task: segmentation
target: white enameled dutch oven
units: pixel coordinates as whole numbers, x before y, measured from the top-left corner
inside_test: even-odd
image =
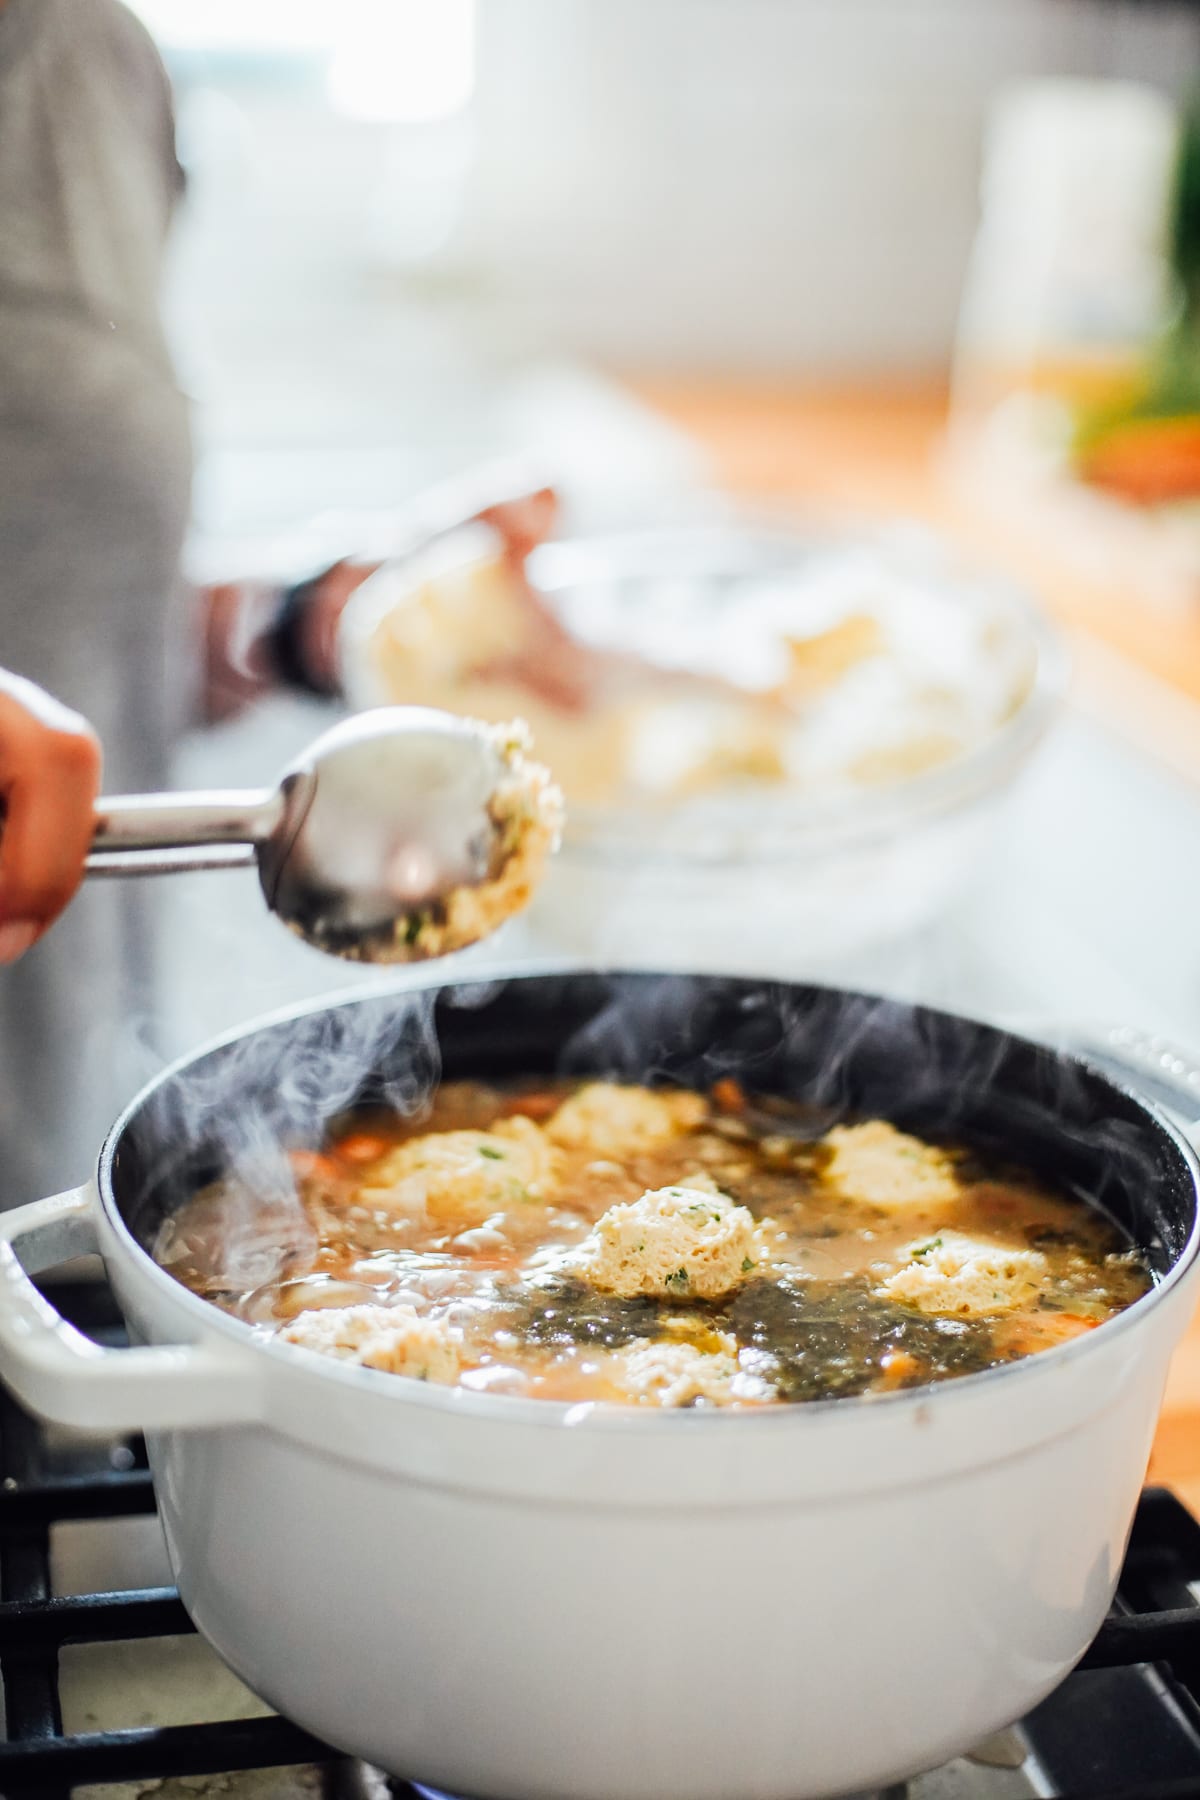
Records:
[[[861,1788],[935,1765],[1024,1713],[1060,1681],[1089,1644],[1110,1603],[1146,1463],[1170,1354],[1189,1320],[1197,1284],[1197,1161],[1164,1116],[1090,1066],[966,1020],[827,990],[715,978],[587,975],[518,977],[488,991],[378,994],[264,1023],[166,1072],[136,1100],[110,1134],[90,1185],[0,1218],[0,1355],[7,1384],[34,1410],[71,1426],[145,1429],[172,1564],[186,1608],[220,1655],[266,1701],[331,1743],[423,1783],[508,1800],[792,1800]],[[1012,1156],[1106,1206],[1145,1250],[1158,1281],[1146,1298],[1084,1338],[1017,1364],[921,1390],[739,1414],[564,1406],[423,1385],[262,1340],[175,1283],[147,1254],[165,1211],[265,1141],[310,1142],[350,1098],[412,1100],[441,1060],[447,1076],[592,1071],[706,1083],[723,1074],[839,1112],[863,1112]],[[99,1247],[137,1348],[99,1350],[61,1322],[25,1273]]]

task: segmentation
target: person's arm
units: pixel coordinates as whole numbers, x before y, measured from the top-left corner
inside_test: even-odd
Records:
[[[32,946],[69,902],[80,884],[94,829],[94,803],[100,787],[101,753],[99,742],[87,722],[28,681],[0,669],[0,963],[11,963]]]
[[[336,647],[340,618],[353,592],[379,567],[379,563],[343,559],[294,589],[286,591],[262,582],[223,582],[201,590],[201,635],[206,713],[210,721],[229,717],[266,692],[288,685],[333,698],[337,691]],[[553,529],[558,502],[551,488],[525,484],[509,471],[485,471],[448,484],[413,505],[406,533],[414,550],[473,519],[489,524],[500,535],[513,566],[520,570],[526,557]],[[539,609],[531,596],[531,615]]]

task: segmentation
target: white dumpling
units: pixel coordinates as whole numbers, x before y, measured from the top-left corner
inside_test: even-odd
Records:
[[[567,1148],[586,1150],[606,1158],[653,1149],[697,1128],[707,1116],[707,1104],[701,1095],[686,1091],[659,1090],[601,1082],[587,1083],[562,1103],[545,1127],[550,1140]]]
[[[847,1198],[887,1210],[918,1211],[955,1202],[961,1193],[951,1158],[943,1151],[900,1131],[886,1121],[870,1121],[859,1125],[834,1127],[822,1141],[833,1153],[823,1172],[826,1183]]]
[[[562,1157],[534,1122],[519,1116],[499,1122],[486,1131],[464,1130],[428,1134],[403,1144],[375,1164],[362,1197],[366,1205],[398,1212],[424,1213],[430,1221],[470,1228],[513,1206],[544,1200],[553,1189]]]
[[[929,1314],[974,1318],[1018,1310],[1036,1301],[1049,1271],[1045,1255],[1035,1250],[1017,1247],[944,1229],[931,1238],[910,1245],[905,1263],[879,1285],[878,1294]]]
[[[282,1341],[362,1366],[433,1383],[454,1385],[461,1366],[457,1342],[445,1324],[418,1314],[412,1306],[368,1304],[343,1308],[317,1308],[302,1313],[278,1334]]]
[[[750,1212],[720,1193],[680,1186],[648,1191],[633,1203],[616,1205],[601,1216],[573,1259],[575,1269],[593,1286],[621,1296],[651,1295],[680,1299],[694,1298],[715,1299],[727,1294],[743,1282],[756,1264],[755,1221]]]

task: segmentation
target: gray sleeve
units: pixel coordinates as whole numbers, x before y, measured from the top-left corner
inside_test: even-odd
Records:
[[[152,38],[140,20],[119,0],[110,0],[113,29],[114,49],[121,58],[128,84],[127,89],[139,110],[147,137],[161,168],[169,206],[173,208],[185,190],[186,174],[178,156],[175,121],[174,96],[168,71]]]

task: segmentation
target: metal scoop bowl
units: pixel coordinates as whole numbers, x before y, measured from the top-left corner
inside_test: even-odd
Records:
[[[428,709],[391,707],[360,714],[329,730],[284,771],[275,789],[150,796],[102,797],[99,802],[88,875],[149,874],[256,864],[266,904],[293,932],[323,951],[358,961],[395,963],[443,951],[422,948],[423,927],[443,917],[459,891],[502,881],[506,862],[517,853],[518,825],[526,818],[551,850],[557,841],[559,797],[538,765],[527,760],[520,728],[498,728]],[[494,907],[490,921],[480,916],[479,937],[499,921]]]

